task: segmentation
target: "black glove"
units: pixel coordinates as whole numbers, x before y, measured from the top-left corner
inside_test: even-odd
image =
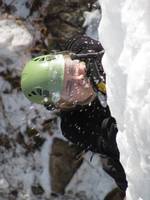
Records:
[[[116,151],[115,150],[117,146],[116,143],[116,137],[118,130],[115,118],[111,117],[107,117],[109,118],[105,118],[102,122],[101,127],[101,134],[98,138],[98,147],[99,151],[103,154],[105,154],[112,151]]]
[[[108,118],[107,118],[102,121],[101,128],[101,132],[102,136],[104,139],[105,140],[106,140],[108,144],[111,144],[116,143],[116,136],[118,131],[117,124],[115,118],[111,117],[110,117]]]

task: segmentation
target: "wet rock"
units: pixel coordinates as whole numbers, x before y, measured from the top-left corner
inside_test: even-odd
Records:
[[[26,134],[25,136],[19,132],[17,135],[16,140],[17,143],[18,141],[18,144],[22,145],[26,150],[26,154],[33,152],[36,152],[34,151],[38,150],[40,151],[46,139],[39,134],[37,130],[29,127],[27,127]]]
[[[74,145],[68,145],[68,142],[62,140],[57,138],[55,138],[53,142],[52,149],[52,153],[50,156],[50,168],[51,180],[51,184],[52,192],[55,193],[63,194],[65,192],[65,188],[73,176],[74,174],[80,166],[82,162],[82,158],[78,160],[76,160],[76,154],[81,150]]]
[[[58,1],[52,0],[49,5],[47,9],[48,9],[47,16],[45,16],[44,21],[46,26],[48,30],[49,33],[50,31],[55,42],[55,48],[59,49],[63,48],[64,42],[71,37],[76,34],[83,33],[85,32],[85,27],[84,29],[83,24],[85,19],[84,14],[85,11],[90,11],[95,1],[91,0],[92,1],[78,0],[60,0]],[[54,49],[53,46],[48,45],[49,50],[50,49]]]
[[[10,139],[7,135],[1,135],[0,140],[0,146],[2,146],[6,148],[7,149],[11,148],[11,144]]]
[[[38,195],[42,195],[44,192],[44,190],[40,184],[36,184],[38,185],[33,185],[32,184],[31,189],[33,193],[33,194]]]
[[[66,192],[67,194],[70,193],[74,196],[79,195],[77,194],[82,194],[89,198],[90,199],[97,200],[101,199],[100,200],[104,198],[108,192],[109,191],[113,189],[116,185],[114,181],[109,175],[105,174],[102,168],[101,162],[100,158],[98,154],[95,154],[93,155],[92,152],[88,152],[84,155],[84,159],[82,164],[79,169],[73,177],[69,183],[66,188]],[[92,160],[91,162],[91,156],[93,156]],[[112,181],[108,182],[108,180],[109,179]],[[97,187],[93,187],[93,185],[95,186]]]
[[[16,200],[18,195],[18,191],[16,189],[11,191],[10,192],[8,198],[8,199],[15,200]]]

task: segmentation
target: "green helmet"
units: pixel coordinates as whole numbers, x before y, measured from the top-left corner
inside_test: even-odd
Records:
[[[21,86],[22,90],[25,95],[30,101],[35,103],[44,104],[48,102],[54,104],[58,101],[59,101],[61,93],[63,87],[64,73],[64,65],[65,67],[64,60],[64,56],[61,54],[49,54],[51,55],[46,55],[37,57],[33,59],[26,64],[21,77]]]

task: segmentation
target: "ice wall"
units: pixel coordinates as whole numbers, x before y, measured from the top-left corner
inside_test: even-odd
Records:
[[[102,8],[102,19],[99,28],[99,38],[105,49],[105,54],[103,58],[103,64],[107,75],[107,79],[108,101],[113,114],[117,119],[120,131],[117,138],[121,154],[121,159],[126,171],[129,184],[127,195],[127,200],[149,200],[150,194],[150,136],[149,132],[150,128],[150,71],[150,21],[149,15],[150,3],[148,0],[138,0],[134,1],[128,0],[98,0]]]

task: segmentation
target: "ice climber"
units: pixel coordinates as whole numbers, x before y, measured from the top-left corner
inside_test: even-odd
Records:
[[[126,174],[120,162],[120,155],[116,141],[116,136],[118,131],[115,118],[111,116],[110,108],[107,104],[106,83],[104,70],[101,61],[104,51],[102,46],[99,41],[92,39],[85,35],[78,35],[66,42],[65,51],[52,53],[34,58],[28,62],[22,72],[21,83],[22,90],[26,97],[32,102],[42,104],[49,110],[56,110],[60,112],[61,124],[62,133],[68,140],[77,145],[85,152],[89,150],[95,153],[98,153],[101,159],[103,168],[115,181],[118,187],[111,193],[115,193],[115,197],[112,199],[119,200],[125,199],[127,186]],[[109,199],[110,194],[105,197],[105,200]]]

